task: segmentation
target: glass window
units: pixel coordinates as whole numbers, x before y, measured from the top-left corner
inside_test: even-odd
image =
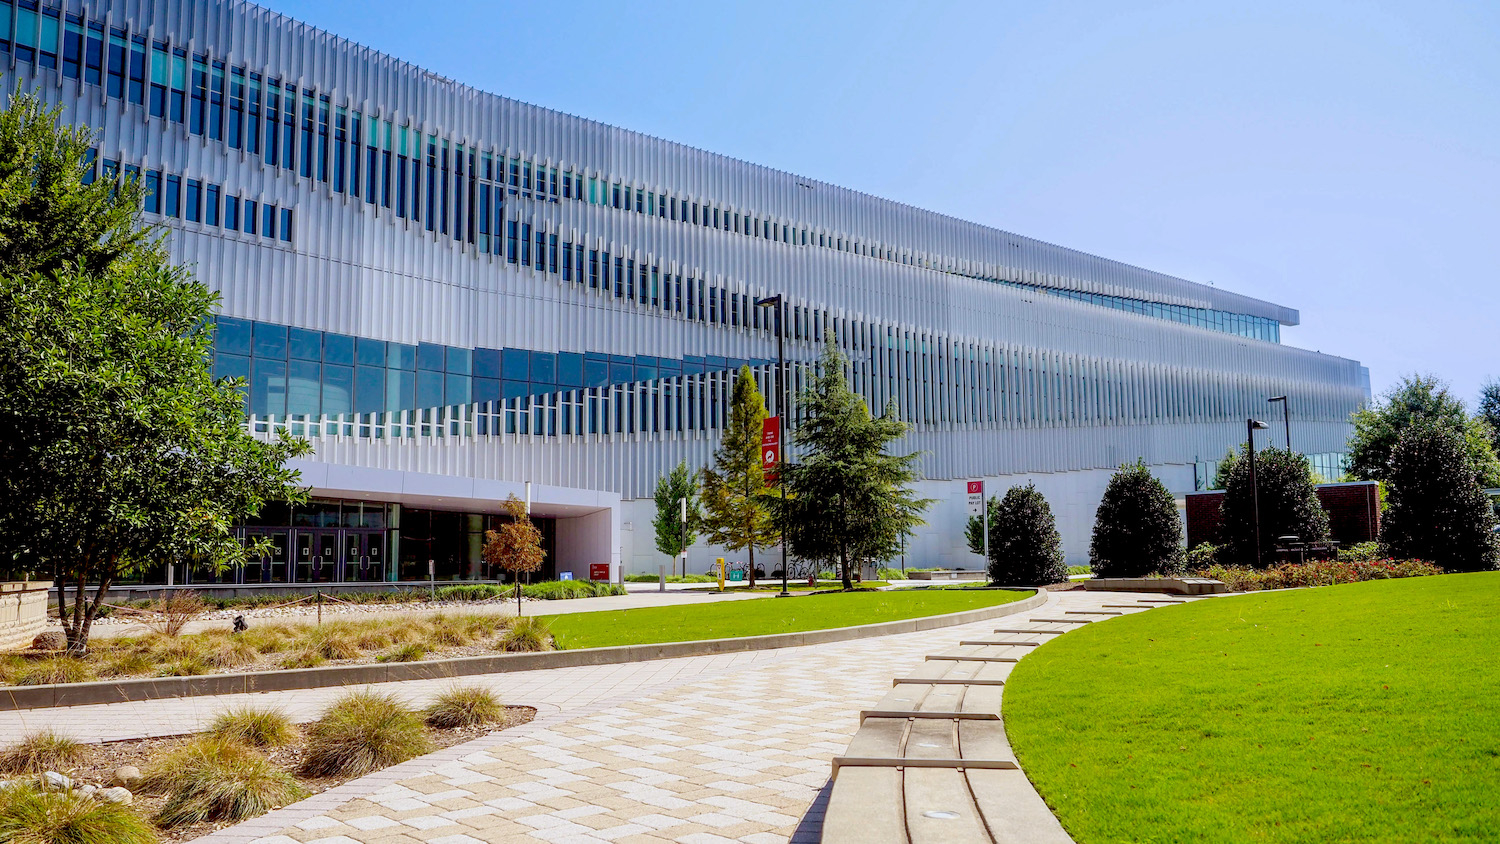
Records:
[[[227,354],[223,352],[215,353],[213,375],[214,379],[227,378],[237,378],[248,382],[250,374],[250,358],[242,355]]]
[[[502,375],[506,380],[525,381],[529,379],[529,353],[525,350],[507,348],[502,351]]]
[[[556,373],[557,371],[555,354],[543,352],[532,352],[530,364],[530,381],[550,383],[557,381]]]
[[[244,232],[248,234],[256,234],[257,216],[257,202],[252,200],[246,199],[244,203],[243,224],[244,222]]]
[[[289,329],[288,339],[289,357],[296,359],[322,361],[322,354],[323,336],[321,332],[294,327]]]
[[[417,407],[423,409],[437,407],[443,405],[444,375],[440,372],[423,370],[416,373],[416,383],[417,393],[416,397]]]
[[[287,359],[287,326],[256,322],[253,329],[254,345],[254,355],[259,358]]]
[[[494,349],[478,348],[473,351],[473,372],[475,376],[492,379],[502,378],[501,365],[501,350]]]
[[[449,373],[446,377],[445,392],[445,404],[450,405],[469,404],[471,400],[470,391],[470,376]]]
[[[609,361],[590,359],[585,358],[583,365],[584,369],[584,387],[602,387],[609,385]]]
[[[252,346],[252,321],[226,317],[216,318],[216,328],[214,338],[214,346],[217,351],[239,355],[250,355]]]
[[[501,398],[500,386],[501,382],[497,379],[492,378],[474,377],[472,387],[472,401],[479,403],[497,401]]]
[[[354,338],[348,335],[334,334],[330,333],[325,335],[324,342],[324,360],[329,363],[344,365],[352,365],[354,361]]]
[[[224,221],[224,228],[231,230],[237,230],[239,223],[239,201],[237,196],[225,196]]]
[[[569,387],[584,387],[584,357],[581,353],[557,353],[556,379],[558,384]]]
[[[357,339],[357,362],[362,365],[383,367],[386,363],[386,346],[384,342],[361,337]]]
[[[396,369],[387,369],[386,396],[386,410],[391,411],[396,411],[415,408],[415,372]]]
[[[322,366],[316,361],[293,360],[288,364],[286,394],[286,413],[290,415],[302,415],[317,416],[320,411],[321,375]]]
[[[253,363],[253,368],[251,382],[250,413],[260,416],[273,415],[282,416],[286,411],[286,387],[287,365],[286,360],[256,359]]]
[[[291,209],[280,209],[280,240],[289,243],[292,241],[292,213]]]
[[[609,382],[616,384],[633,382],[634,378],[634,368],[632,364],[626,363],[611,362],[609,366]]]
[[[353,412],[353,405],[355,370],[352,366],[332,365],[325,364],[323,374],[322,405],[322,414],[332,416],[340,414],[349,414]]]
[[[384,410],[386,385],[386,371],[383,366],[359,365],[355,370],[355,387],[353,409],[355,413],[373,413]]]
[[[414,370],[416,366],[417,347],[407,344],[388,342],[387,347],[387,366],[392,368],[406,370]]]
[[[440,345],[427,343],[420,343],[417,347],[416,369],[440,372],[444,370],[444,347]]]
[[[471,350],[457,347],[446,347],[446,371],[453,374],[470,375],[472,366],[472,357]]]

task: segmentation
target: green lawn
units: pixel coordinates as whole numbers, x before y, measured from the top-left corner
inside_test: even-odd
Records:
[[[1079,844],[1122,841],[1339,842],[1495,841],[1500,828],[1500,572],[1385,581],[1209,600],[1090,625],[1047,644],[1018,664],[1005,689],[1006,727],[1022,767]]]
[[[807,631],[891,621],[977,609],[1024,599],[1035,593],[1027,591],[996,591],[974,592],[945,591],[941,592],[863,592],[810,595],[781,599],[770,597],[687,606],[655,607],[603,612],[582,612],[547,617],[558,647],[568,649],[724,638]]]

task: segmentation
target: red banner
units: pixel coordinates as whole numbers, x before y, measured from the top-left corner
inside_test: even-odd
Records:
[[[781,449],[780,417],[768,417],[763,422],[761,452],[763,474],[768,484],[775,484],[778,479],[778,472]]]
[[[590,580],[595,581],[606,582],[610,580],[610,563],[589,563],[589,572]]]

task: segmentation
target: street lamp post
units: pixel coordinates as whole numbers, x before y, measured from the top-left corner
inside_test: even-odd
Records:
[[[784,354],[784,302],[781,293],[755,300],[756,307],[775,307],[778,362],[778,383],[777,414],[779,421],[777,462],[778,485],[784,484],[784,465],[788,425],[786,379],[786,366]],[[780,528],[782,551],[782,590],[777,597],[789,597],[788,581],[789,559],[787,540],[786,500],[783,487],[780,509],[782,515]]]
[[[1287,395],[1282,395],[1269,398],[1267,403],[1281,403],[1283,407],[1283,411],[1286,442],[1286,447],[1289,453],[1291,451],[1290,440],[1289,417],[1289,404]]]
[[[1258,501],[1258,489],[1256,476],[1255,451],[1253,435],[1256,429],[1268,429],[1267,423],[1249,418],[1247,422],[1247,444],[1250,479],[1252,487],[1252,499],[1254,542],[1256,567],[1260,569],[1262,562],[1260,535],[1260,525]]]

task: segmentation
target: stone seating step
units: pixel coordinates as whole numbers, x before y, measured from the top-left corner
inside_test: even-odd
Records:
[[[1117,616],[1125,614],[1115,610],[1067,610],[1066,613],[1072,615],[1096,615]]]

